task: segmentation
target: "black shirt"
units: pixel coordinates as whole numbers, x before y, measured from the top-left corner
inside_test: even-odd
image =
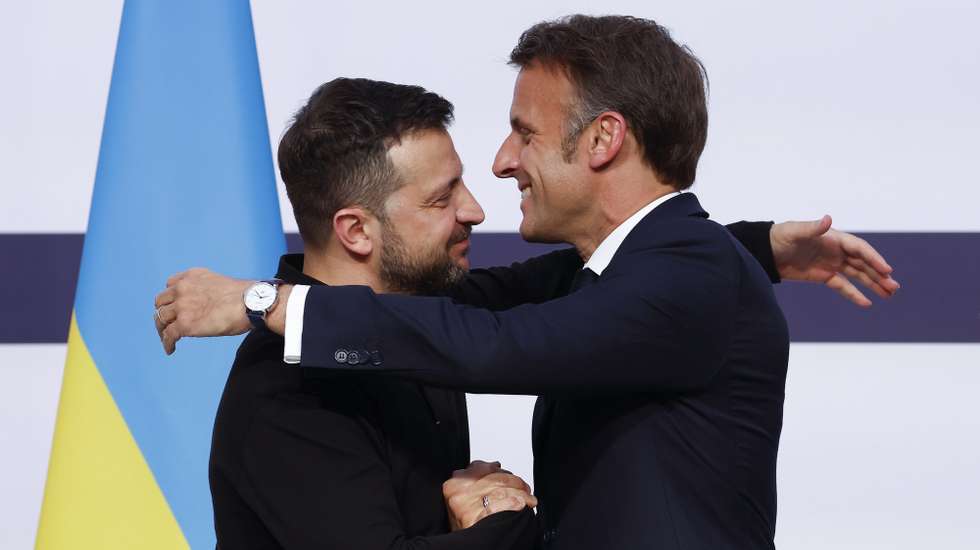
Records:
[[[441,484],[470,460],[465,394],[386,377],[322,373],[283,364],[283,338],[267,331],[250,333],[239,349],[217,413],[211,449],[210,480],[219,548],[422,549],[481,549],[532,548],[537,535],[534,514],[530,511],[496,513],[468,529],[450,533]],[[302,274],[302,255],[289,255],[281,259],[278,277],[292,284],[322,284]]]

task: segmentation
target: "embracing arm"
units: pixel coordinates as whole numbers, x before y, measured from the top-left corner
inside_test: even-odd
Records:
[[[502,266],[472,270],[465,279],[448,292],[447,296],[460,303],[493,310],[505,310],[521,304],[545,302],[565,295],[576,272],[582,268],[583,261],[572,247],[530,258],[522,262],[515,262],[508,267]],[[777,283],[780,279],[773,256],[770,235],[773,222],[751,222],[743,221],[725,226],[756,259],[764,269],[772,282]]]
[[[609,267],[599,283],[557,300],[495,312],[455,304],[450,299],[373,294],[367,287],[312,288],[308,295],[303,334],[302,366],[370,371],[385,371],[427,383],[480,392],[537,394],[559,392],[681,391],[706,385],[721,366],[733,335],[739,279],[738,255],[731,242],[716,229],[702,230],[686,231],[683,245],[667,241],[628,254]],[[347,350],[376,350],[375,360],[349,364]]]
[[[821,283],[862,308],[872,304],[849,279],[855,279],[881,297],[891,297],[900,287],[891,275],[893,269],[869,243],[852,234],[831,229],[831,217],[825,216],[820,220],[805,222],[785,222],[771,226],[769,249],[776,272],[764,259],[766,250],[764,237],[766,222],[741,222],[728,227],[760,261],[771,279],[795,280]],[[180,338],[188,336],[221,336],[239,334],[251,329],[242,302],[242,294],[252,281],[234,279],[204,269],[196,268],[170,276],[165,289],[156,296],[154,319],[164,352],[172,354]],[[569,249],[547,255],[507,268],[473,271],[479,276],[469,279],[451,296],[458,301],[496,310],[509,308],[521,303],[538,303],[564,294],[575,271],[582,261]],[[278,324],[277,332],[282,333],[283,307],[277,307],[273,314]],[[289,293],[289,287],[284,285],[282,304]]]
[[[256,411],[242,444],[242,494],[264,526],[283,548],[356,548],[368,550],[445,550],[496,549],[531,550],[537,537],[536,520],[532,511],[521,506],[502,507],[512,495],[505,482],[485,483],[486,491],[498,490],[502,498],[491,503],[496,508],[469,528],[440,534],[420,535],[407,533],[386,457],[378,449],[384,447],[382,436],[364,419],[343,411],[363,408],[365,399],[357,392],[337,389],[330,394],[331,410],[326,409],[315,394],[286,394]],[[279,360],[270,362],[270,368],[282,368]],[[227,538],[236,539],[237,533],[229,532]],[[224,510],[216,507],[216,515]]]

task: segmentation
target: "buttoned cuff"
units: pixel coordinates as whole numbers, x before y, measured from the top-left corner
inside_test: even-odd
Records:
[[[310,288],[308,285],[294,285],[286,305],[286,312],[284,328],[285,341],[283,361],[288,364],[299,364],[301,360],[302,344],[302,335],[305,307],[307,294]]]

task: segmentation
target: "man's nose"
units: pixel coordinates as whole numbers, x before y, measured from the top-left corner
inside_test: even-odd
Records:
[[[507,178],[514,177],[515,173],[519,166],[519,149],[514,139],[515,134],[511,132],[501,145],[496,155],[492,168],[495,175],[499,178]]]
[[[465,185],[461,183],[461,202],[460,206],[457,210],[457,221],[462,224],[467,225],[478,225],[483,222],[485,218],[485,214],[482,208]]]

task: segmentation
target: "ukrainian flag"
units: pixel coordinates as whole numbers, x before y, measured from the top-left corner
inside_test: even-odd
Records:
[[[255,278],[274,274],[278,255],[285,250],[249,4],[244,0],[129,0],[124,5],[69,339],[67,359],[37,541],[39,549],[135,549],[215,547],[207,472],[213,417],[239,339],[182,340],[180,354],[166,358],[154,329],[152,300],[170,274],[193,266],[207,266],[227,274]]]

